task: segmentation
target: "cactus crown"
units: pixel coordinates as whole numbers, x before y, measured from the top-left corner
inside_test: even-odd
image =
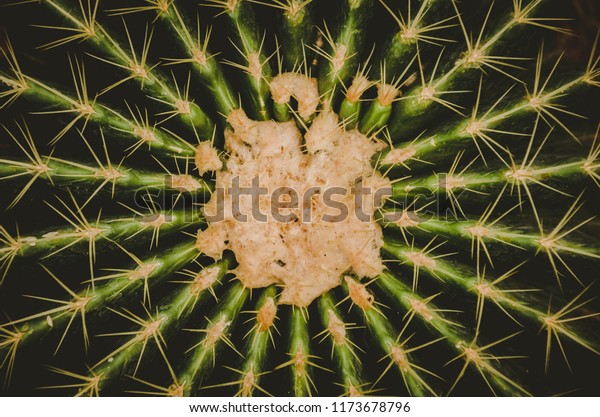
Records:
[[[5,393],[22,394],[44,387],[59,395],[288,395],[446,394],[542,395],[572,392],[598,394],[583,381],[600,371],[596,285],[600,248],[595,235],[600,166],[600,120],[595,110],[600,82],[598,35],[583,62],[569,61],[552,40],[571,34],[552,0],[476,1],[408,0],[204,0],[197,5],[176,0],[129,0],[118,4],[99,0],[12,1],[2,12],[7,35],[1,36],[2,59],[0,69],[0,183],[5,211],[0,228],[0,304],[6,318],[0,322],[0,368],[5,374]]]

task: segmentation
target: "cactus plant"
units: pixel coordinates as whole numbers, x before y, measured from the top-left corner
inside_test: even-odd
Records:
[[[598,385],[586,382],[600,370],[597,289],[600,250],[596,216],[600,178],[599,98],[600,66],[597,36],[584,63],[564,59],[553,39],[565,34],[564,3],[547,0],[480,1],[402,0],[203,0],[198,4],[176,0],[11,0],[1,11],[5,33],[2,38],[0,164],[3,212],[0,230],[0,367],[5,375],[4,394],[23,395],[511,395],[598,394]]]

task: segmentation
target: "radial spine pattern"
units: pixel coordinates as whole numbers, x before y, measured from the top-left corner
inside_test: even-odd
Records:
[[[2,217],[0,223],[0,363],[6,395],[296,395],[506,395],[600,394],[585,381],[600,372],[598,277],[600,257],[598,210],[600,179],[600,37],[591,40],[584,59],[569,59],[558,46],[570,34],[565,3],[548,0],[479,1],[461,0],[199,0],[199,4],[177,0],[9,0],[2,4],[0,46],[0,180]]]

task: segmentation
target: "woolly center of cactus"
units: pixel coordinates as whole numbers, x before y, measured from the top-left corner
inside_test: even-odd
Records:
[[[383,243],[381,227],[375,222],[374,213],[391,191],[390,181],[373,170],[370,160],[383,144],[355,130],[346,131],[339,123],[338,116],[325,110],[315,118],[303,137],[295,122],[253,121],[241,110],[236,110],[227,117],[231,128],[225,132],[225,147],[229,155],[226,168],[216,173],[216,191],[203,209],[209,225],[204,231],[198,231],[197,249],[218,260],[226,249],[232,250],[239,264],[235,271],[237,278],[248,288],[258,288],[275,284],[284,288],[278,302],[305,307],[322,294],[339,285],[343,274],[351,272],[360,277],[376,277],[383,269],[380,252]]]

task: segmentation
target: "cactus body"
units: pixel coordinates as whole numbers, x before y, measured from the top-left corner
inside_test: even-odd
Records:
[[[51,0],[12,2],[2,9],[2,59],[0,69],[0,182],[3,214],[0,231],[0,368],[5,376],[4,393],[71,395],[508,395],[598,394],[598,386],[587,382],[600,371],[599,306],[595,299],[600,261],[597,214],[600,180],[599,54],[597,36],[582,60],[568,60],[558,51],[556,39],[569,35],[561,14],[567,9],[550,0],[477,1],[405,0],[206,0],[197,5],[177,0]],[[233,199],[236,188],[258,191]]]

